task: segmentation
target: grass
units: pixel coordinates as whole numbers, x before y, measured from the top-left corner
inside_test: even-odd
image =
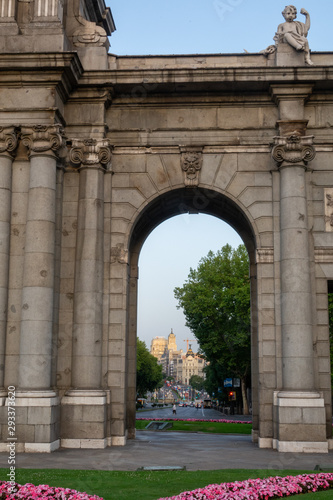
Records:
[[[178,431],[199,432],[227,434],[251,434],[252,424],[223,423],[215,422],[195,422],[177,421],[169,420],[172,422],[173,426],[169,431]],[[141,430],[145,429],[151,420],[147,419],[148,420],[136,420],[136,429]],[[160,419],[161,422],[166,420]],[[168,432],[167,430],[162,432]]]
[[[16,469],[16,481],[21,484],[30,483],[37,485],[42,484],[47,484],[51,486],[67,487],[79,491],[97,495],[107,500],[156,500],[160,498],[177,495],[181,492],[203,487],[215,483],[230,482],[252,478],[261,478],[279,475],[279,476],[294,475],[305,473],[314,473],[314,471],[296,470],[272,470],[228,469],[208,471],[115,471],[44,469]],[[241,424],[210,422],[195,422],[173,421],[173,430],[196,432],[225,433],[236,433],[251,434],[252,424]],[[333,500],[333,490],[314,493],[310,498],[316,496],[315,500]],[[136,429],[144,429],[151,420],[137,420]],[[8,469],[0,469],[0,480],[7,480]]]
[[[252,478],[261,478],[279,475],[279,476],[294,475],[305,473],[314,473],[314,471],[294,470],[268,470],[229,469],[209,471],[145,471],[125,472],[121,471],[75,470],[46,469],[42,470],[30,469],[17,469],[16,474],[16,481],[21,484],[30,483],[37,485],[44,484],[55,486],[68,487],[79,491],[97,495],[107,500],[156,500],[162,497],[172,496],[184,491],[204,487],[209,484],[227,482]],[[333,499],[333,490],[313,494],[308,498],[324,499]],[[0,480],[7,480],[8,469],[0,469]]]

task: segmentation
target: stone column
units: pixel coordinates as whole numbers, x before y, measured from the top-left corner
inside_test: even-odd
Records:
[[[72,365],[72,390],[68,391],[62,401],[63,408],[62,415],[62,447],[103,447],[107,446],[106,431],[106,394],[102,387],[102,351],[103,329],[103,287],[104,205],[104,173],[111,159],[111,149],[108,140],[86,139],[88,140],[73,140],[69,158],[73,165],[79,168],[80,172],[77,238],[74,308],[73,356]],[[95,406],[92,412],[91,406]]]
[[[15,16],[16,14],[16,0],[0,0],[0,19],[1,35],[17,35],[19,31]]]
[[[28,147],[30,159],[30,174],[23,276],[20,347],[19,374],[19,388],[17,392],[17,406],[27,408],[26,420],[21,422],[18,434],[18,441],[25,443],[25,451],[51,451],[59,446],[57,422],[57,407],[59,402],[55,392],[51,389],[51,369],[54,284],[55,229],[56,172],[57,160],[56,153],[62,145],[63,139],[58,125],[50,126],[39,125],[30,127],[22,127],[21,133],[23,144]]]
[[[275,393],[274,398],[277,434],[274,445],[279,451],[294,452],[328,452],[328,446],[326,440],[324,400],[319,393],[315,391],[312,322],[312,301],[307,210],[306,178],[305,173],[308,163],[315,157],[315,150],[312,144],[313,136],[306,135],[307,120],[288,119],[278,121],[280,135],[274,138],[275,143],[272,153],[273,158],[277,163],[280,174],[280,261],[281,283],[281,321],[282,343],[282,390]],[[283,109],[288,110],[286,105]]]
[[[8,287],[9,267],[10,231],[11,198],[12,178],[12,169],[13,155],[17,145],[17,139],[16,132],[14,127],[0,127],[0,167],[1,171],[0,184],[0,397],[5,396],[4,385],[4,374],[5,356],[6,336]]]
[[[34,9],[34,16],[35,20],[41,19],[45,21],[45,18],[48,18],[49,21],[53,18],[58,21],[62,20],[63,8],[63,0],[35,0]]]
[[[315,152],[312,142],[312,136],[305,136],[299,128],[306,124],[301,121],[293,124],[291,128],[297,131],[288,136],[282,135],[275,138],[275,146],[273,150],[273,157],[279,165],[280,177],[280,220],[281,254],[281,307],[283,338],[282,346],[283,368],[282,378],[284,390],[314,390],[312,331],[311,290],[308,232],[307,223],[307,207],[305,169],[308,162],[314,158]],[[283,135],[283,129],[287,124],[290,128],[290,123],[279,122],[280,128]]]

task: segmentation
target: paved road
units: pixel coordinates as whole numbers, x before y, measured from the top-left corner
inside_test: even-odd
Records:
[[[253,444],[249,435],[223,435],[192,433],[137,431],[137,439],[129,440],[125,447],[112,447],[101,450],[73,449],[62,449],[50,454],[40,453],[27,453],[17,454],[16,467],[21,468],[64,469],[134,471],[141,467],[184,467],[188,470],[212,470],[232,468],[249,469],[294,469],[313,470],[317,464],[333,464],[333,453],[325,454],[305,454],[279,453],[274,450],[260,449]],[[0,453],[0,467],[8,467],[7,454]]]
[[[181,418],[188,419],[192,418],[209,420],[210,419],[220,419],[235,420],[248,421],[253,420],[251,416],[236,415],[232,416],[228,416],[214,409],[206,409],[202,408],[198,409],[191,407],[177,407],[176,414],[177,415],[173,415],[172,411],[172,407],[167,407],[169,408],[153,409],[155,408],[140,410],[137,413],[137,418],[161,418],[159,419],[168,418]]]
[[[47,468],[94,470],[122,470],[133,471],[141,467],[169,467],[176,466],[184,467],[188,470],[212,470],[230,468],[257,469],[296,469],[313,470],[317,464],[332,464],[333,470],[333,453],[325,454],[305,454],[279,453],[274,450],[259,449],[251,440],[251,435],[224,435],[196,433],[137,431],[137,439],[129,440],[124,447],[113,447],[100,450],[74,449],[61,449],[51,454],[39,453],[22,453],[16,455],[16,468]],[[168,408],[147,412],[138,412],[140,416],[144,415],[151,415],[160,418],[172,416],[172,409]],[[200,415],[200,410],[189,408],[178,408],[176,417],[191,418],[195,415]],[[221,418],[221,414],[213,410],[205,410],[201,414],[206,418]],[[0,467],[8,467],[8,453],[0,453]]]

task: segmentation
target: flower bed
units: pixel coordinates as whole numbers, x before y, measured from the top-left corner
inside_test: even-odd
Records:
[[[147,418],[140,417],[135,419],[137,420],[162,421],[172,421],[193,422],[212,422],[223,423],[244,424],[252,424],[252,421],[242,421],[223,419],[195,419],[167,418]]]
[[[183,492],[176,496],[158,499],[160,500],[225,500],[223,499],[236,500],[250,499],[253,500],[266,500],[311,492],[315,492],[328,489],[333,488],[333,473],[320,473],[318,474],[306,474],[295,476],[279,477],[279,476],[262,479],[251,479],[239,482],[215,484],[188,492]]]
[[[65,500],[103,500],[102,498],[94,495],[92,496],[86,493],[81,493],[68,488],[52,487],[45,485],[36,486],[29,483],[22,485],[11,482],[0,481],[0,499],[13,500],[19,499],[24,500],[52,499]]]

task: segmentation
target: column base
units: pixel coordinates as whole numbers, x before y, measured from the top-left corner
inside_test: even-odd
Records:
[[[59,398],[55,392],[47,390],[31,391],[17,390],[15,393],[15,399],[13,402],[13,396],[5,399],[5,406],[0,407],[3,422],[10,422],[9,415],[14,411],[15,421],[15,425],[2,424],[2,443],[0,446],[0,451],[8,451],[8,443],[11,443],[16,452],[38,452],[49,453],[59,448],[60,444],[60,417]]]
[[[252,438],[252,442],[254,443],[258,443],[259,441],[259,431],[256,429],[252,429],[252,433],[251,434]]]
[[[82,449],[103,449],[107,447],[108,446],[108,442],[107,438],[103,439],[61,439],[61,448]]]
[[[125,446],[127,441],[127,440],[126,436],[112,436],[111,439],[111,446]]]
[[[15,453],[51,453],[55,451],[60,448],[60,441],[59,439],[51,443],[19,443],[15,442]],[[9,450],[8,443],[0,443],[0,452],[7,452],[7,454]]]
[[[61,446],[67,448],[92,448],[90,449],[105,448],[107,445],[107,395],[105,391],[101,390],[69,390],[61,400]]]
[[[274,394],[274,424],[275,434],[273,442],[273,448],[281,452],[314,453],[328,453],[328,442],[326,436],[326,421],[324,400],[318,392],[312,391],[276,391]]]
[[[258,441],[258,447],[260,448],[267,449],[271,449],[274,447],[273,444],[273,439],[271,438],[260,438],[259,436]]]
[[[278,451],[283,453],[287,452],[298,453],[328,453],[328,441],[324,442],[298,441],[284,441],[274,440],[274,448]]]

